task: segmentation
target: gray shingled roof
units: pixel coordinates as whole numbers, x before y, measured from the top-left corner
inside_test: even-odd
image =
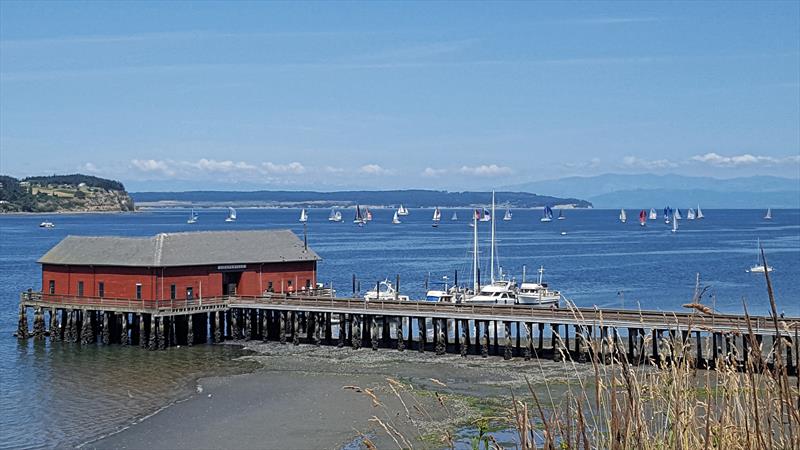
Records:
[[[255,231],[220,231],[173,233],[165,233],[146,238],[104,236],[100,237],[67,236],[37,261],[42,264],[152,267],[164,267],[297,261],[312,261],[321,259],[312,249],[304,249],[303,243],[291,230],[259,230]]]

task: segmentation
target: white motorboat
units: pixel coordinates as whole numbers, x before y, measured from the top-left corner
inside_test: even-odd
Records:
[[[192,208],[191,212],[190,217],[187,221],[187,224],[193,224],[197,222],[198,218],[193,208]]]
[[[409,215],[409,211],[401,204],[397,211],[397,214],[400,216],[405,216]]]
[[[331,222],[341,222],[342,220],[342,215],[340,211],[336,211],[336,210],[332,208],[328,220]]]
[[[627,217],[626,213],[624,209],[621,209],[619,216],[619,219],[621,223],[626,223],[627,219]]]
[[[382,301],[392,301],[396,300],[403,301],[410,301],[409,297],[406,295],[401,295],[396,291],[391,282],[387,279],[379,283],[371,290],[364,295],[364,299],[367,301],[373,301],[377,300]]]
[[[235,209],[229,206],[228,211],[228,215],[225,220],[225,222],[233,222],[237,220],[237,214]]]
[[[547,283],[543,283],[543,276],[544,270],[542,265],[539,269],[539,275],[538,282],[526,282],[523,274],[523,280],[516,295],[518,304],[527,305],[558,305],[560,301],[561,296],[559,291],[549,291]]]
[[[300,219],[299,217],[299,222],[303,223],[307,222],[308,218],[307,214],[305,209],[302,209],[301,212]]]
[[[507,305],[513,305],[517,303],[516,284],[513,280],[496,280],[490,284],[481,287],[477,294],[465,298],[463,303],[468,304]]]
[[[44,221],[39,224],[39,227],[44,228],[53,228],[55,227],[54,223],[48,221]]]
[[[463,300],[464,292],[456,286],[448,286],[448,276],[443,276],[441,283],[442,287],[438,289],[434,288],[427,291],[425,300],[429,302],[460,303]]]

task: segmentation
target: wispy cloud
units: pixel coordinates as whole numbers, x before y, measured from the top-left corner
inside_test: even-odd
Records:
[[[641,158],[634,156],[625,156],[622,160],[623,165],[632,168],[653,169],[676,168],[679,164],[673,161],[666,159],[662,159],[650,160]]]
[[[426,177],[430,177],[430,178],[442,176],[448,172],[447,169],[437,169],[429,167],[426,167],[421,174],[421,176]]]
[[[764,165],[791,164],[796,164],[800,163],[800,156],[795,155],[784,157],[778,157],[758,155],[753,155],[748,153],[739,155],[725,156],[714,152],[710,152],[705,154],[691,157],[692,161],[699,162],[721,167],[734,167]]]
[[[368,164],[361,166],[358,170],[360,173],[370,175],[387,175],[393,173],[390,169],[384,168],[377,164]]]
[[[463,166],[457,170],[463,174],[484,177],[493,177],[512,174],[513,170],[509,167],[504,166],[500,166],[496,164],[488,164],[490,165],[468,166]]]

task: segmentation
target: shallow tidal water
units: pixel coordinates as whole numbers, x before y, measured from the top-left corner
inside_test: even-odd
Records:
[[[191,393],[195,377],[251,370],[254,363],[237,359],[245,352],[234,347],[205,345],[151,353],[134,347],[79,346],[64,343],[18,342],[12,335],[16,328],[18,293],[30,287],[40,289],[40,270],[36,260],[67,234],[148,236],[156,233],[198,230],[289,228],[302,235],[298,210],[240,209],[237,223],[225,224],[223,209],[199,209],[200,221],[193,226],[185,224],[189,211],[176,209],[123,214],[22,215],[0,217],[0,448],[73,446],[116,430]],[[704,302],[723,312],[741,312],[743,300],[752,314],[769,312],[764,276],[744,272],[756,262],[756,239],[760,239],[767,253],[779,309],[789,316],[800,316],[800,210],[773,210],[774,221],[763,221],[763,210],[707,210],[704,221],[684,221],[675,235],[659,220],[642,229],[635,221],[620,225],[616,210],[566,210],[567,220],[539,223],[540,210],[516,210],[512,221],[497,223],[498,255],[503,270],[520,280],[524,263],[530,279],[541,264],[545,266],[545,281],[580,306],[639,307],[646,309],[677,310],[692,297],[697,272],[710,290]],[[416,298],[423,297],[426,277],[430,283],[447,275],[451,283],[457,270],[460,283],[468,280],[472,245],[472,229],[467,226],[470,210],[457,210],[461,221],[448,221],[454,210],[444,210],[440,228],[431,227],[431,210],[412,210],[401,225],[390,225],[392,210],[373,210],[374,220],[363,229],[351,224],[350,210],[344,210],[345,223],[328,223],[328,210],[312,209],[309,213],[308,234],[310,246],[321,255],[318,281],[332,282],[339,295],[350,295],[353,273],[365,291],[378,281],[400,275],[402,292]],[[479,241],[484,278],[488,272],[489,227],[481,223]],[[42,220],[54,221],[55,229],[37,228]]]

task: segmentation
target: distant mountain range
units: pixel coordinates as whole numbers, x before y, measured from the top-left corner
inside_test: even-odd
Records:
[[[413,208],[422,207],[462,207],[483,206],[491,203],[491,192],[453,192],[429,190],[387,190],[385,191],[349,191],[327,192],[303,191],[198,191],[176,192],[139,192],[131,194],[138,205],[150,207],[188,205],[210,206],[223,205],[292,207],[311,206],[322,207],[362,205],[396,207],[402,205]],[[592,207],[591,203],[577,198],[564,198],[521,192],[496,192],[498,205],[521,208],[533,208],[547,205],[583,208]]]
[[[591,177],[570,177],[554,180],[546,180],[508,186],[504,189],[560,196],[567,196],[587,199],[597,208],[636,207],[661,207],[668,205],[679,207],[689,207],[698,204],[705,208],[800,208],[800,180],[770,176],[757,176],[726,179],[677,175],[632,174],[605,174]]]

